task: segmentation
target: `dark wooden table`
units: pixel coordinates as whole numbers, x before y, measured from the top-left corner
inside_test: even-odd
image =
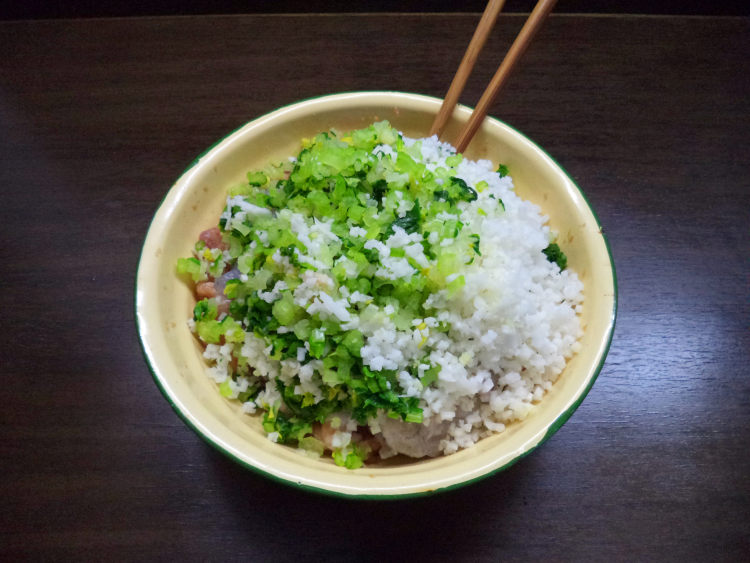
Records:
[[[492,111],[545,147],[584,188],[610,238],[619,279],[619,315],[612,349],[599,379],[572,419],[543,447],[506,471],[466,488],[426,498],[381,503],[344,500],[300,492],[248,472],[209,447],[180,421],[158,391],[140,351],[134,321],[134,276],[145,231],[164,193],[191,160],[216,139],[250,119],[295,100],[337,91],[388,89],[443,95],[479,16],[475,15],[304,16],[203,17],[17,22],[0,23],[0,265],[0,310],[4,335],[0,349],[0,559],[263,560],[741,560],[750,554],[750,244],[750,20],[743,18],[552,16]],[[462,99],[474,104],[524,18],[502,15]]]

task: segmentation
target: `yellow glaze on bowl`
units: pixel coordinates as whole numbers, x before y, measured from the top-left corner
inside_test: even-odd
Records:
[[[143,350],[159,388],[181,417],[205,440],[240,463],[278,480],[321,492],[367,498],[386,498],[423,494],[471,482],[507,466],[529,452],[561,426],[585,396],[601,368],[610,343],[616,311],[615,271],[604,235],[584,196],[564,171],[539,147],[511,127],[488,117],[465,154],[470,159],[484,158],[509,166],[519,196],[537,203],[548,216],[572,267],[584,283],[584,297],[582,350],[570,360],[552,389],[522,422],[511,424],[504,432],[484,439],[471,448],[444,457],[414,461],[401,458],[351,471],[337,466],[329,459],[310,459],[292,448],[269,442],[261,429],[260,418],[241,414],[238,403],[221,397],[214,382],[208,378],[200,346],[186,326],[194,304],[193,290],[174,273],[177,258],[188,256],[201,231],[217,224],[229,185],[243,181],[247,171],[298,153],[301,139],[332,128],[343,130],[365,127],[374,121],[386,119],[409,137],[425,137],[441,102],[433,97],[393,92],[363,92],[325,96],[284,107],[243,126],[199,157],[168,192],[153,220],[144,243],[136,281],[136,316]],[[470,115],[470,109],[459,105],[442,138],[451,142]]]

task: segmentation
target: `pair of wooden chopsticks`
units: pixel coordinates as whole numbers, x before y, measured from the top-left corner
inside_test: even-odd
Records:
[[[557,0],[539,0],[480,99],[455,143],[458,152],[463,152],[480,126],[486,115],[489,108],[510,74],[555,4]],[[506,0],[490,0],[477,27],[431,128],[430,135],[436,134],[440,136],[457,103],[480,52],[485,43]]]

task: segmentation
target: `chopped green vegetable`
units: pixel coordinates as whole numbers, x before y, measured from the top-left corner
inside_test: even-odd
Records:
[[[469,236],[472,240],[472,247],[476,254],[481,256],[481,253],[479,249],[480,240],[480,236],[477,234],[473,234]]]
[[[425,371],[420,381],[425,388],[434,382],[437,381],[438,375],[440,371],[440,366],[434,366],[429,369]]]
[[[220,393],[223,397],[231,398],[234,393],[230,385],[231,379],[227,379],[219,385],[219,389]]]
[[[542,252],[547,256],[548,261],[556,263],[561,270],[565,270],[567,266],[567,258],[557,243],[550,243]]]
[[[399,227],[403,229],[408,233],[413,233],[418,231],[421,223],[421,217],[419,200],[415,200],[413,207],[403,216],[394,220],[386,234],[392,234],[393,231],[393,227]]]
[[[364,462],[363,458],[353,450],[335,450],[333,453],[333,458],[336,464],[347,468],[348,469],[356,469],[362,466]]]
[[[258,187],[263,186],[268,182],[269,178],[262,172],[249,172],[247,175],[247,179],[250,186],[254,186]]]
[[[189,258],[179,258],[177,264],[177,270],[178,274],[189,274],[195,283],[203,279],[201,263],[197,258],[191,257]]]
[[[299,440],[299,447],[307,451],[315,454],[319,457],[323,455],[325,451],[325,445],[321,441],[316,438],[312,436],[306,436]]]
[[[451,182],[459,188],[459,198],[465,201],[473,201],[477,199],[477,192],[473,188],[469,187],[463,179],[456,177],[450,177]]]
[[[320,329],[313,329],[310,335],[309,345],[310,347],[310,355],[314,358],[321,358],[325,349],[325,333]]]
[[[194,308],[194,320],[198,321],[206,319],[211,320],[215,319],[217,315],[217,310],[216,306],[207,299],[202,299],[201,301],[197,302]]]

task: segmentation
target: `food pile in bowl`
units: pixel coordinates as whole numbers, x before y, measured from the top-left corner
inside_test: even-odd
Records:
[[[573,413],[595,381],[605,359],[613,331],[616,303],[614,270],[603,231],[581,191],[553,159],[525,136],[498,120],[486,118],[463,156],[435,139],[423,139],[442,103],[438,98],[396,92],[359,92],[325,96],[283,107],[242,126],[199,157],[172,186],[154,216],[143,246],[136,282],[136,317],[141,344],[157,385],[179,416],[209,444],[244,466],[279,481],[315,491],[358,498],[392,498],[426,494],[469,483],[509,466],[549,438]],[[441,138],[456,139],[472,110],[458,105]]]
[[[329,130],[302,142],[301,153],[247,172],[244,180],[228,187],[223,213],[201,233],[192,253],[177,260],[178,274],[193,287],[197,299],[188,327],[201,344],[208,374],[223,397],[240,402],[243,413],[260,418],[267,438],[311,457],[331,456],[336,464],[351,469],[401,454],[415,459],[455,453],[527,416],[544,397],[580,346],[583,284],[567,263],[564,247],[538,206],[515,194],[512,169],[483,160],[470,161],[436,138],[410,139],[383,120],[352,131]]]

